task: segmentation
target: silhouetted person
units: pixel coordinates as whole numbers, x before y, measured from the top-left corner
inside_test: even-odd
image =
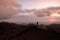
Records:
[[[36,25],[38,28],[38,22],[37,20]]]

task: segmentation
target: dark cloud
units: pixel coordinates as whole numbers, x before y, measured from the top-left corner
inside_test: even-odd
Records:
[[[16,0],[0,0],[0,18],[2,19],[7,18],[15,14],[16,12],[17,14],[17,10],[20,6],[17,2]]]
[[[60,14],[60,7],[48,7],[50,8],[42,9],[38,9],[26,10],[23,12],[28,12],[28,14],[32,12],[33,13],[38,17],[41,17],[50,16],[50,15],[55,13]]]

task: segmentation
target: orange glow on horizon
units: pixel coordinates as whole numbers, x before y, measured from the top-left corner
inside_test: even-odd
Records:
[[[49,20],[50,23],[53,23],[57,21],[54,19]]]
[[[56,11],[56,13],[53,13],[49,16],[53,17],[57,17],[60,16],[60,13],[59,15]]]

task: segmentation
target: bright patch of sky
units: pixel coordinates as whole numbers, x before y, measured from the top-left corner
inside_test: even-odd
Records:
[[[60,6],[60,0],[18,0],[19,3],[21,3],[24,9],[35,9],[33,8],[38,9],[49,7],[54,6],[52,7]]]

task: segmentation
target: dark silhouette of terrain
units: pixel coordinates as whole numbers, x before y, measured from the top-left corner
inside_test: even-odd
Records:
[[[57,26],[60,25],[60,24],[52,24],[52,25],[46,25],[48,29],[48,30],[43,30],[43,29],[37,28],[37,25],[34,24],[28,24],[28,25],[18,25],[18,24],[14,24],[14,23],[2,22],[0,23],[0,40],[60,40],[60,34],[59,31],[55,31],[55,29],[53,29],[54,28],[54,25],[56,25]],[[57,28],[56,30],[58,30]],[[53,28],[50,27],[53,27]]]
[[[53,30],[60,33],[60,24],[50,24],[52,25],[47,25],[47,27],[49,30]]]

